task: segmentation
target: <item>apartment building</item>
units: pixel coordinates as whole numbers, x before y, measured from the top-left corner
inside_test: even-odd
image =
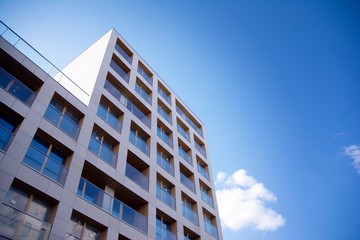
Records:
[[[118,33],[113,28],[103,36],[61,71],[1,21],[0,26],[0,219],[0,239],[154,239],[159,240],[164,239],[209,240],[222,238],[213,178],[208,153],[205,129],[201,122],[172,90]]]

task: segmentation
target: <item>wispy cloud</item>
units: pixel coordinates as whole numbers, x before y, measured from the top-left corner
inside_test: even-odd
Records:
[[[216,192],[222,226],[230,229],[234,231],[238,231],[247,228],[257,231],[265,232],[268,231],[274,231],[285,224],[285,220],[283,216],[277,213],[265,205],[269,202],[275,202],[277,199],[275,195],[267,189],[265,188],[264,184],[258,182],[254,177],[248,175],[245,169],[240,169],[228,176],[226,173],[222,172],[218,173],[216,182],[217,188]]]
[[[353,161],[353,165],[354,167],[360,175],[360,145],[350,145],[352,146],[345,147],[344,150],[345,155],[349,156]]]

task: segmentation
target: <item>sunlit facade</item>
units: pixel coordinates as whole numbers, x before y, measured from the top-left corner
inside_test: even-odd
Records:
[[[209,240],[222,238],[214,185],[207,146],[205,130],[203,124],[157,74],[113,28],[61,71],[43,57],[1,22],[0,31],[0,189],[0,238],[13,239],[130,239],[140,240],[197,239]]]

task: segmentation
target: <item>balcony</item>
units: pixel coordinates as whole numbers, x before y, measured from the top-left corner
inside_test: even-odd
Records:
[[[157,199],[161,200],[163,202],[170,207],[175,210],[175,206],[176,206],[175,202],[175,198],[167,191],[160,186],[158,182],[157,187]]]
[[[87,201],[95,205],[117,218],[130,225],[136,229],[146,234],[147,234],[147,229],[148,221],[147,217],[138,212],[115,198],[111,196],[104,191],[93,184],[89,182],[83,178],[81,178],[78,188],[77,195],[83,198]]]
[[[11,142],[14,137],[14,134],[10,131],[4,127],[0,125],[0,150],[5,152],[8,148]]]
[[[129,83],[129,77],[128,73],[123,70],[114,60],[111,60],[111,61],[110,65],[113,70],[122,78],[128,83]]]
[[[158,152],[157,153],[157,164],[167,172],[173,176],[174,176],[174,168],[171,163],[169,159],[167,157],[163,156]]]
[[[150,156],[150,147],[147,143],[145,139],[144,139],[138,135],[132,130],[130,132],[129,141],[145,154],[148,156]]]
[[[66,134],[72,138],[76,140],[78,137],[80,130],[80,128],[77,123],[61,112],[52,105],[50,104],[47,109],[44,116],[46,120],[47,120]]]
[[[122,47],[118,44],[117,45],[116,43],[115,48],[120,55],[130,64],[132,64],[132,59],[130,55],[129,57],[129,54],[124,51]]]
[[[169,123],[172,124],[172,120],[170,114],[163,109],[160,105],[158,105],[157,110],[160,115]]]
[[[192,166],[193,163],[192,160],[191,156],[181,147],[179,146],[178,154]]]
[[[202,146],[200,146],[195,140],[195,147],[198,151],[199,152],[206,158],[207,157],[206,152]]]
[[[203,176],[209,181],[210,181],[210,177],[208,171],[202,166],[198,163],[198,172]]]
[[[153,80],[152,80],[151,76],[149,76],[147,72],[140,66],[139,65],[137,70],[140,75],[151,85],[153,84]]]
[[[128,163],[127,162],[126,167],[125,175],[134,182],[142,188],[147,191],[149,190],[149,182],[148,177],[141,172],[139,171]]]
[[[205,231],[215,238],[217,239],[218,238],[218,234],[217,229],[212,223],[206,220],[205,221]]]
[[[177,240],[177,236],[173,233],[167,229],[162,227],[157,226],[156,235],[156,240]]]
[[[195,193],[195,185],[193,181],[192,181],[186,176],[181,172],[180,173],[180,179],[182,184],[194,193]]]
[[[180,134],[189,142],[190,142],[190,137],[189,135],[183,127],[179,124],[177,124],[177,129]]]
[[[23,240],[44,239],[48,239],[52,225],[46,222],[40,220],[30,215],[4,204],[0,204],[0,235],[5,237],[5,239],[19,239]]]
[[[163,91],[164,90],[159,87],[158,90],[159,95],[161,95],[165,101],[169,103],[171,106],[171,98]]]
[[[96,137],[92,135],[90,140],[88,148],[91,152],[97,156],[105,162],[114,168],[116,167],[117,159],[117,155],[109,148],[105,145],[98,141]]]
[[[145,101],[151,105],[152,104],[152,100],[148,93],[142,89],[140,85],[138,84],[135,85],[135,90]]]
[[[192,128],[202,137],[203,137],[203,135],[202,130],[187,116],[176,104],[176,109],[177,111],[184,120],[189,123]]]
[[[201,197],[204,202],[205,202],[210,206],[214,208],[214,205],[212,197],[207,193],[205,189],[201,188]]]
[[[129,100],[115,87],[107,80],[106,80],[104,88],[114,97],[124,106],[131,112],[141,121],[148,127],[150,128],[151,126],[151,120],[138,108]]]
[[[0,66],[0,87],[2,88],[10,94],[22,102],[26,105],[30,107],[32,104],[37,95],[29,88],[2,68]]]
[[[173,143],[172,139],[164,130],[159,127],[157,129],[157,136],[163,140],[169,147],[173,148]]]
[[[114,129],[118,132],[121,133],[122,125],[121,121],[120,121],[118,116],[117,116],[109,109],[102,103],[100,103],[98,108],[97,115],[107,123]]]
[[[199,225],[198,214],[194,211],[193,210],[191,207],[183,203],[182,206],[182,215],[187,219],[193,223],[198,226]]]
[[[68,168],[60,163],[56,160],[42,152],[36,148],[32,146],[30,146],[26,155],[24,158],[23,163],[33,169],[44,175],[54,181],[62,185],[64,185],[67,176],[68,170]]]

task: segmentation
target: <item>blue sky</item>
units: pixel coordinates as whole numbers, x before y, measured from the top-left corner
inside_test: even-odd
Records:
[[[251,239],[300,239],[340,239],[351,240],[360,239],[360,93],[360,3],[356,1],[268,1],[202,0],[104,1],[8,1],[1,0],[0,5],[0,18],[57,66],[63,67],[111,28],[115,28],[197,115],[205,123],[214,177],[219,174],[217,185],[219,200],[225,201],[222,206],[232,206],[234,214],[224,217],[223,235],[225,240]],[[225,202],[230,198],[235,202]],[[225,213],[230,209],[222,208]]]

